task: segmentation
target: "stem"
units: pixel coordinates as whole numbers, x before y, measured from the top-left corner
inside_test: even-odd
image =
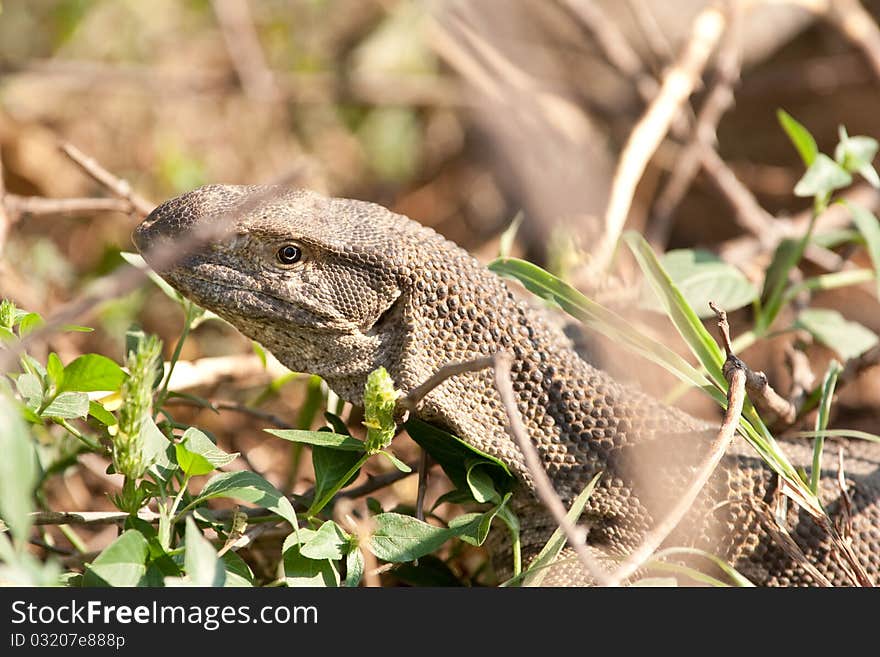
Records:
[[[811,278],[789,288],[783,296],[782,305],[786,304],[801,292],[807,290],[826,290],[874,281],[875,277],[874,271],[867,269],[855,269],[826,274]]]
[[[74,427],[64,418],[52,418],[56,423],[61,426],[92,450],[92,451],[99,452],[103,450],[101,445],[82,433]]]
[[[340,478],[334,486],[323,495],[323,497],[313,503],[307,513],[307,517],[312,518],[323,509],[332,499],[336,494],[356,473],[364,464],[371,455],[365,452],[361,457],[349,470],[344,476]]]
[[[824,432],[828,424],[831,402],[834,395],[834,390],[841,367],[837,360],[832,360],[824,379],[822,387],[822,398],[814,429],[818,432]],[[810,488],[814,495],[818,495],[819,482],[821,471],[821,457],[824,445],[824,433],[819,433],[814,440],[812,467],[810,478]]]
[[[786,269],[779,278],[767,301],[763,313],[757,318],[755,332],[761,337],[770,327],[786,301],[784,293],[788,280],[788,272],[800,262],[809,243],[818,217],[827,207],[828,201],[827,197],[820,199],[817,195],[814,206],[806,232],[803,237],[797,244],[796,248]]]
[[[187,302],[185,308],[185,320],[183,329],[180,337],[177,342],[169,364],[169,369],[157,398],[154,410],[153,419],[157,416],[159,411],[166,401],[168,394],[168,389],[174,369],[181,353],[182,347],[190,332],[193,319],[195,315],[195,307],[192,303]]]
[[[58,525],[58,528],[71,544],[74,549],[81,554],[88,552],[88,547],[81,537],[77,534],[73,528],[65,524]]]
[[[520,531],[512,531],[512,538],[513,562],[513,576],[516,577],[520,576],[522,571],[522,561]]]

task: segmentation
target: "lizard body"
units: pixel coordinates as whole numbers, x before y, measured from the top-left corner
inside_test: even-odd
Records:
[[[708,444],[705,423],[655,400],[633,386],[623,385],[578,357],[563,334],[536,309],[516,299],[506,284],[462,249],[430,229],[377,205],[281,188],[212,185],[161,204],[135,231],[134,240],[147,259],[212,222],[226,222],[209,243],[157,272],[182,294],[226,319],[247,336],[260,342],[291,370],[318,374],[345,400],[360,404],[367,374],[382,365],[406,394],[444,365],[505,351],[513,356],[512,381],[520,414],[562,500],[568,504],[598,472],[604,473],[585,510],[590,548],[600,555],[624,557],[685,487]],[[699,546],[727,560],[759,585],[811,585],[816,579],[774,541],[766,529],[766,507],[775,491],[775,476],[739,437],[667,544]],[[463,373],[447,380],[427,396],[417,413],[508,464],[520,482],[512,502],[522,521],[525,556],[536,553],[556,525],[534,496],[522,455],[506,433],[506,416],[489,371]],[[851,443],[846,468],[852,500],[852,544],[862,564],[873,578],[880,570],[880,444]],[[829,546],[828,539],[806,513],[788,509],[788,531],[821,574],[835,584],[847,584],[846,567]],[[833,516],[841,505],[833,455],[826,454],[822,482],[823,503]],[[588,584],[589,576],[575,563],[552,568],[547,584]],[[784,446],[795,466],[811,466],[810,444],[790,442]],[[493,555],[504,571],[505,534],[491,538]]]

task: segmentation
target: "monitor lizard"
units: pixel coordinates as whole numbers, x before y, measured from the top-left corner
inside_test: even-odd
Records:
[[[245,335],[261,343],[291,370],[318,374],[343,400],[361,404],[367,374],[383,365],[401,391],[408,393],[444,365],[504,352],[512,357],[511,376],[518,409],[559,496],[568,504],[598,472],[603,474],[584,511],[590,549],[610,563],[630,552],[686,485],[709,442],[706,423],[653,399],[634,385],[622,384],[579,357],[560,329],[541,310],[518,299],[508,285],[460,247],[419,223],[375,204],[279,187],[207,185],[161,204],[134,230],[134,243],[163,278],[186,297],[221,316]],[[823,530],[804,512],[790,505],[783,523],[814,571],[781,545],[767,526],[778,482],[762,459],[738,437],[667,544],[699,547],[726,560],[758,585],[817,585],[817,574],[834,584],[849,584],[846,567]],[[507,418],[489,370],[463,373],[446,380],[423,400],[417,415],[454,433],[473,446],[507,463],[519,482],[512,501],[523,526],[522,539],[525,558],[534,555],[557,525],[535,496],[521,453],[506,432]],[[845,472],[852,511],[846,513],[854,552],[871,579],[880,571],[880,444],[846,440]],[[837,477],[836,454],[825,448],[820,498],[831,516],[840,518],[843,504]],[[545,584],[564,585],[591,584],[591,577],[569,558],[551,570]],[[510,545],[504,531],[490,538],[490,550],[502,576],[508,574]],[[813,452],[808,442],[787,441],[782,445],[794,465],[809,469]],[[208,226],[207,239],[191,239]],[[156,256],[176,249],[176,258]]]

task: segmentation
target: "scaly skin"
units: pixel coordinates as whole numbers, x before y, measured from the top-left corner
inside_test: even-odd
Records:
[[[211,242],[158,273],[188,298],[220,315],[252,339],[259,341],[291,370],[319,374],[343,399],[360,404],[366,376],[383,365],[401,390],[408,392],[445,364],[505,351],[513,355],[512,378],[520,412],[558,493],[567,504],[599,472],[604,473],[584,512],[589,526],[588,544],[600,557],[626,555],[683,490],[709,443],[705,423],[656,401],[634,387],[618,383],[577,356],[566,338],[537,310],[515,299],[507,285],[462,249],[414,221],[373,204],[287,189],[214,185],[204,187],[162,204],[137,228],[133,238],[148,262],[163,264],[155,255],[214,223],[224,222]],[[725,558],[756,583],[768,585],[812,585],[816,581],[769,536],[764,502],[772,502],[776,480],[751,449],[738,438],[667,545],[697,546]],[[522,521],[525,556],[536,553],[556,525],[536,500],[521,454],[505,432],[506,416],[488,370],[450,378],[426,397],[418,416],[443,427],[508,464],[520,482],[513,501]],[[853,503],[853,548],[872,579],[880,569],[880,444],[845,444],[848,454],[845,470]],[[817,569],[836,585],[850,582],[827,537],[805,513],[789,510],[788,530]],[[822,484],[823,502],[833,517],[839,505],[834,454],[827,454]],[[553,568],[546,584],[589,584],[589,577],[572,560]],[[785,448],[795,466],[810,467],[811,448],[805,443],[786,443]],[[489,542],[502,576],[509,561],[505,535],[499,532]],[[276,254],[284,245],[296,245],[303,257],[293,264],[282,264]]]

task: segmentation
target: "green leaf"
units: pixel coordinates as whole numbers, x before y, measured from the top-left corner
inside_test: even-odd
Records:
[[[684,249],[670,251],[660,257],[660,263],[690,305],[701,319],[715,315],[708,305],[708,301],[713,301],[727,311],[735,310],[752,302],[758,296],[755,288],[739,270],[708,251]],[[647,289],[643,288],[642,303],[644,307],[662,312],[664,308]]]
[[[64,367],[59,357],[55,352],[51,352],[48,357],[46,367],[47,375],[54,386],[56,391],[59,392],[63,389],[62,386],[64,378]]]
[[[259,359],[264,369],[267,367],[267,357],[265,349],[256,341],[251,341],[252,349]]]
[[[840,166],[852,173],[859,173],[875,188],[880,187],[880,178],[872,165],[878,150],[878,141],[868,136],[849,137],[844,127],[840,125],[839,129],[840,141],[835,150],[835,159]]]
[[[365,567],[365,562],[363,554],[360,549],[354,548],[346,555],[346,570],[345,587],[357,587],[362,579]]]
[[[104,406],[99,401],[89,400],[89,415],[93,417],[106,426],[112,426],[118,424],[117,418],[113,414],[106,410]]]
[[[75,359],[64,368],[63,384],[59,391],[77,391],[81,392],[104,391],[115,391],[119,389],[127,375],[118,364],[106,357],[98,354],[86,354]]]
[[[623,237],[636,259],[642,271],[665,311],[690,349],[709,374],[716,386],[722,390],[726,389],[726,382],[721,371],[725,357],[717,344],[705,328],[698,317],[657,259],[651,247],[640,234],[629,230]]]
[[[239,456],[239,452],[233,453],[227,453],[218,447],[205,433],[194,427],[189,427],[181,437],[180,442],[189,451],[204,458],[209,464],[215,468],[219,468],[229,464]],[[178,455],[178,462],[183,467]]]
[[[308,558],[302,555],[295,533],[288,536],[282,548],[284,573],[287,586],[292,587],[338,587],[340,582],[339,574],[333,562],[327,559],[317,560]],[[301,540],[308,540],[314,532],[302,528],[299,532]]]
[[[484,513],[471,513],[458,516],[452,520],[447,528],[436,527],[413,517],[395,513],[382,513],[373,517],[374,530],[370,540],[369,549],[377,557],[385,561],[396,563],[412,561],[435,551],[451,538],[458,537],[472,545],[480,545],[485,541],[491,522],[497,514],[501,504]],[[510,496],[508,493],[501,505],[506,503]]]
[[[819,153],[804,175],[796,185],[794,189],[794,195],[801,197],[825,196],[836,190],[852,184],[852,175],[824,153]]]
[[[492,521],[503,510],[513,493],[507,493],[501,502],[487,511],[477,514],[467,514],[454,518],[449,524],[449,528],[455,536],[468,543],[475,546],[481,546],[488,536]]]
[[[547,572],[547,568],[554,562],[567,542],[566,536],[561,528],[557,528],[540,552],[534,558],[521,576],[522,586],[540,586]],[[572,523],[576,523],[580,517],[602,474],[598,472],[575,499],[567,512],[567,518]]]
[[[853,203],[845,202],[853,217],[854,223],[865,240],[869,255],[875,271],[875,275],[877,279],[878,293],[878,298],[880,298],[880,222],[873,213],[861,206]]]
[[[142,446],[142,457],[150,473],[160,481],[166,482],[177,469],[175,450],[173,445],[159,428],[151,417],[147,416],[143,421],[138,439]]]
[[[433,552],[456,534],[451,528],[436,527],[410,516],[394,513],[382,513],[373,517],[374,531],[370,538],[369,549],[377,557],[385,561],[394,563],[410,561]],[[466,524],[481,514],[466,514],[455,519]]]
[[[710,383],[705,375],[672,350],[635,329],[629,321],[589,299],[571,286],[549,273],[527,261],[509,258],[496,260],[489,264],[489,269],[500,275],[517,279],[529,290],[540,297],[557,303],[563,310],[582,322],[586,326],[623,345],[664,368],[688,384],[702,389],[720,401],[724,398]]]
[[[809,308],[802,311],[795,322],[795,326],[806,330],[823,344],[834,350],[845,360],[857,357],[878,343],[878,336],[870,330],[859,323],[847,320],[838,312],[834,310],[817,308]]]
[[[41,381],[35,374],[29,373],[22,373],[16,379],[16,388],[24,400],[27,407],[36,412],[42,404],[43,396],[43,389]]]
[[[285,519],[296,529],[298,525],[295,512],[289,500],[271,484],[262,477],[253,472],[247,471],[220,473],[211,478],[190,506],[200,503],[208,499],[220,497],[238,499],[264,507]]]
[[[72,332],[81,332],[85,333],[94,332],[93,328],[87,326],[68,324],[66,324],[61,327],[63,331]]]
[[[351,436],[350,432],[344,420],[337,415],[329,411],[325,411],[324,416],[333,429],[336,434],[347,436]]]
[[[516,235],[524,219],[524,214],[521,209],[516,214],[508,227],[501,234],[499,242],[499,250],[498,257],[503,258],[509,257],[515,240]]]
[[[194,586],[205,587],[223,587],[226,581],[226,571],[224,562],[218,558],[217,553],[213,546],[202,534],[192,517],[186,517],[184,568],[190,583]]]
[[[19,334],[22,338],[26,336],[36,329],[45,324],[43,319],[38,313],[28,313],[21,318],[18,327]]]
[[[108,586],[121,587],[132,587],[138,585],[146,573],[146,562],[149,552],[148,542],[141,533],[133,529],[126,531],[103,551],[91,564],[87,565],[82,580],[83,586],[92,587],[104,587]]]
[[[475,501],[479,503],[496,502],[501,499],[490,473],[483,467],[484,461],[472,461],[466,464],[466,480],[471,493]]]
[[[365,443],[351,436],[327,431],[313,431],[292,429],[286,430],[264,429],[269,433],[288,441],[307,444],[337,450],[365,452]]]
[[[33,444],[14,404],[4,395],[0,395],[0,474],[0,515],[10,529],[14,538],[20,542],[26,542],[31,524],[29,513],[32,509],[32,495],[37,479],[37,460]]]
[[[821,398],[815,426],[815,431],[820,432],[827,429],[834,392],[838,377],[842,370],[842,366],[835,360],[831,360],[823,380]],[[814,494],[819,495],[819,483],[821,472],[821,459],[824,443],[824,436],[818,434],[814,441],[814,447],[810,480],[810,488]]]
[[[880,435],[874,434],[867,432],[855,430],[839,429],[832,430],[810,431],[801,431],[793,433],[792,436],[803,437],[839,437],[859,439],[880,443]]]
[[[88,395],[83,392],[62,392],[53,399],[48,406],[41,411],[40,415],[44,417],[68,418],[83,418],[87,416],[89,411],[89,402]]]
[[[349,550],[351,545],[352,537],[348,534],[331,519],[323,523],[310,539],[301,543],[300,548],[301,555],[310,559],[323,559],[340,560]]]
[[[505,493],[512,489],[514,479],[507,466],[499,460],[474,448],[456,436],[415,418],[411,418],[404,426],[412,439],[429,453],[434,460],[438,463],[456,487],[463,490],[468,490],[467,471],[469,467],[473,468],[477,462],[482,463],[488,473],[492,478],[495,489]]]
[[[818,153],[818,148],[815,140],[807,129],[790,115],[782,109],[777,109],[777,117],[781,125],[789,137],[799,154],[806,167],[810,167],[813,163]]]
[[[683,554],[701,556],[711,561],[720,569],[732,579],[736,586],[743,587],[756,587],[753,583],[725,561],[715,555],[700,549],[682,547],[680,548],[669,548],[655,553],[652,559],[649,563],[652,567],[656,566],[658,562],[667,557]]]
[[[307,515],[311,516],[317,513],[329,502],[332,495],[355,480],[360,470],[359,466],[366,458],[366,454],[335,450],[327,447],[312,446],[312,461],[315,474],[315,485],[313,501]]]
[[[394,454],[387,450],[376,452],[387,458],[392,464],[395,468],[402,472],[408,473],[412,472],[412,468],[407,464],[395,456]]]
[[[226,572],[225,579],[225,587],[253,587],[255,583],[254,575],[247,563],[234,551],[230,550],[223,554],[222,558]]]
[[[181,443],[177,443],[175,446],[176,459],[179,466],[184,473],[188,477],[208,474],[216,468],[203,456],[189,450]]]

